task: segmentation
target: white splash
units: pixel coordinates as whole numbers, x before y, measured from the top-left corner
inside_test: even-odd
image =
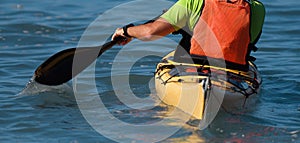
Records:
[[[25,88],[18,94],[18,96],[27,95],[35,95],[46,92],[54,92],[58,94],[72,94],[73,92],[72,87],[69,85],[65,83],[65,84],[54,86],[52,86],[41,84],[35,81],[33,77],[27,84]]]

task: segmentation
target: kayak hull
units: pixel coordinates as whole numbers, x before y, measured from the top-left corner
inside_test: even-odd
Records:
[[[229,112],[235,112],[252,107],[255,105],[262,81],[258,71],[253,63],[249,63],[249,72],[244,72],[233,70],[195,64],[179,63],[174,62],[173,59],[174,51],[163,57],[162,62],[158,63],[155,75],[155,86],[158,96],[165,104],[177,107],[188,114],[197,119],[203,119],[206,111],[213,110],[207,108],[219,108]],[[200,71],[199,72],[199,67],[204,70]],[[208,101],[209,99],[214,101]]]

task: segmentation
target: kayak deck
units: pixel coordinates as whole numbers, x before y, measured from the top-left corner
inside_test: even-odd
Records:
[[[210,107],[208,100],[211,99],[217,100],[218,105],[214,105],[214,108],[222,107],[224,109],[228,111],[238,110],[247,106],[252,106],[252,101],[258,93],[261,85],[261,79],[257,69],[253,63],[249,63],[249,71],[245,72],[206,65],[183,63],[178,63],[173,60],[174,52],[171,52],[158,63],[155,75],[155,85],[158,97],[166,104],[174,106],[189,114],[197,119],[203,119],[205,111]]]

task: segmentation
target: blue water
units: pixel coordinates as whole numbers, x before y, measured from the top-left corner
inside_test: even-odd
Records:
[[[55,88],[46,87],[42,93],[19,95],[31,78],[35,69],[44,61],[53,54],[67,48],[76,47],[86,29],[98,16],[103,15],[109,10],[131,1],[125,0],[90,0],[85,2],[78,0],[60,0],[44,1],[26,0],[22,1],[14,0],[0,0],[0,107],[0,142],[114,142],[108,137],[101,134],[87,122],[80,111],[73,92],[71,83]],[[267,13],[262,36],[258,44],[259,51],[254,54],[257,58],[256,63],[263,78],[263,86],[260,94],[259,101],[255,111],[238,115],[233,115],[220,112],[210,127],[204,130],[199,130],[188,123],[181,126],[179,130],[161,142],[257,142],[300,142],[300,57],[300,28],[300,2],[293,0],[287,0],[283,1],[275,0],[270,1],[262,0],[266,7]],[[96,86],[106,107],[117,117],[124,122],[139,124],[147,124],[164,119],[172,108],[162,104],[146,110],[136,110],[124,105],[114,96],[118,90],[123,95],[130,94],[121,87],[114,89],[111,80],[111,69],[113,65],[113,59],[122,47],[116,46],[101,56],[96,63]],[[88,33],[87,40],[82,44],[98,45],[103,43],[116,28],[131,22],[135,18],[140,20],[143,15],[147,15],[144,20],[160,13],[161,7],[169,8],[158,3],[154,3],[147,8],[133,13],[130,9],[146,6],[142,4],[128,7],[128,11],[121,11],[117,14],[107,15],[100,20],[98,29]],[[135,95],[142,98],[153,96],[153,87],[149,86],[156,64],[160,60],[159,56],[148,56],[137,61],[130,70],[130,88]],[[159,55],[165,54],[172,50],[168,43],[161,41],[146,43],[135,41],[137,46],[128,47],[129,53],[155,53]],[[148,142],[149,137],[155,138],[159,134],[159,130],[146,135],[136,134],[124,137],[123,142]],[[121,65],[130,62],[131,54],[120,56]],[[125,66],[116,70],[116,78],[122,78]],[[178,126],[175,120],[168,120],[169,124],[164,126]],[[99,120],[98,124],[112,124],[109,120]],[[80,90],[88,97],[93,97],[89,91]],[[113,135],[113,129],[107,128],[100,128]],[[179,36],[168,36],[174,40],[178,40]],[[131,103],[132,106],[142,106],[138,103]],[[83,80],[83,84],[91,84]],[[152,105],[142,105],[146,108]],[[116,127],[122,130],[122,126]]]

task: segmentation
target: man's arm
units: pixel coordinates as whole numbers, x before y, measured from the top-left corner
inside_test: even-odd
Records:
[[[138,26],[128,28],[128,34],[133,37],[137,38],[144,41],[149,41],[158,39],[171,33],[175,31],[174,27],[172,25],[162,18],[159,18],[159,19],[153,22],[154,23],[149,23],[144,25],[140,25]]]
[[[154,21],[155,22],[140,25],[127,28],[127,34],[132,37],[135,38],[137,38],[144,41],[149,41],[158,39],[171,33],[175,31],[174,27],[172,25],[162,18],[160,18]],[[123,28],[118,28],[112,37],[112,39],[116,39],[115,38],[120,36],[125,37]],[[123,41],[120,43],[118,44],[124,45],[131,41],[132,38],[128,37],[127,36],[127,40]]]

